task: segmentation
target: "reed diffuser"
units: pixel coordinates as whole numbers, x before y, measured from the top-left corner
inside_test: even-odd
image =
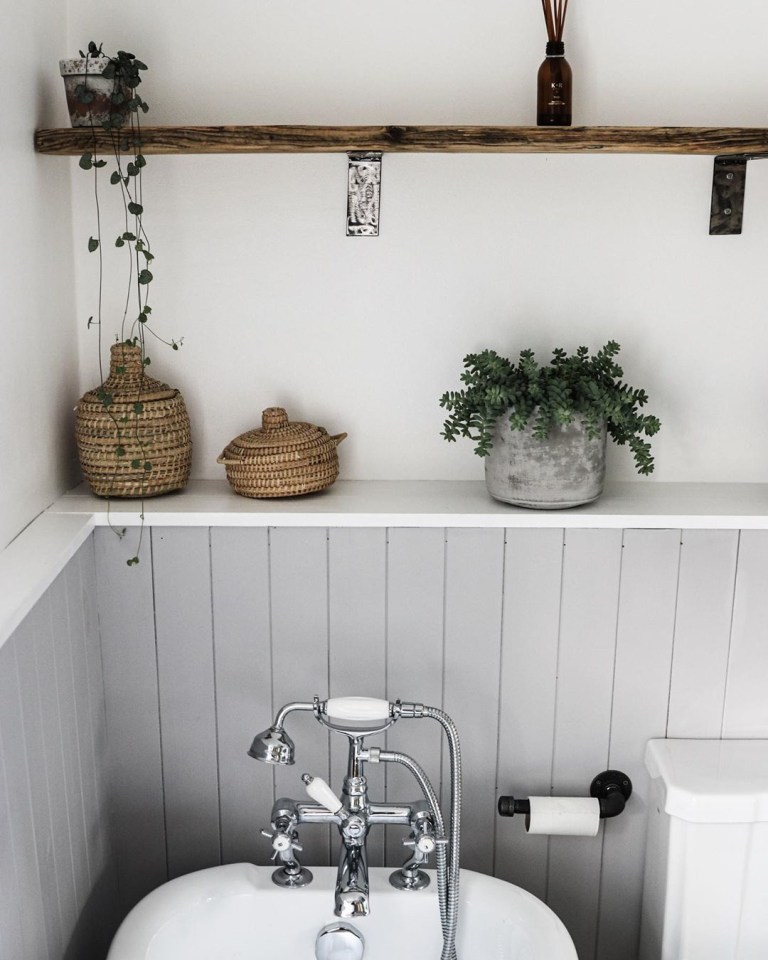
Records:
[[[564,55],[563,29],[569,0],[542,0],[548,39],[546,46],[546,58],[539,68],[537,79],[537,125],[542,126],[554,125],[569,126],[572,120],[572,71]]]

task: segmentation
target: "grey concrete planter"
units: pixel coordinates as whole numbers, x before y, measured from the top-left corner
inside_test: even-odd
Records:
[[[605,472],[606,426],[598,438],[590,440],[580,422],[554,428],[545,442],[534,437],[530,426],[522,431],[513,430],[506,415],[499,419],[493,432],[493,446],[485,462],[485,476],[488,492],[497,500],[523,507],[539,509],[555,509],[571,507],[595,501],[603,491]]]

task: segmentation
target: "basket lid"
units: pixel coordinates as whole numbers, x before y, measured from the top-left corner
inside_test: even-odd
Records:
[[[269,407],[262,412],[262,428],[255,428],[240,435],[230,442],[222,455],[222,459],[246,461],[263,460],[276,463],[292,460],[303,459],[329,447],[334,447],[346,437],[345,433],[331,437],[325,428],[304,422],[289,420],[286,410],[280,407]]]

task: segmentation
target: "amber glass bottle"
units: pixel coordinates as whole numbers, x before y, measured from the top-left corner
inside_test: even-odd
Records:
[[[564,43],[560,41],[549,41],[546,46],[546,58],[539,68],[537,80],[537,125],[542,126],[552,125],[569,126],[572,120],[572,71],[564,55]]]

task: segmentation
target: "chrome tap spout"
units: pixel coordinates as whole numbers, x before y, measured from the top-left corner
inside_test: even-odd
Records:
[[[354,846],[343,845],[341,852],[337,878],[335,898],[335,915],[344,918],[366,916],[370,913],[367,853],[364,845]]]

